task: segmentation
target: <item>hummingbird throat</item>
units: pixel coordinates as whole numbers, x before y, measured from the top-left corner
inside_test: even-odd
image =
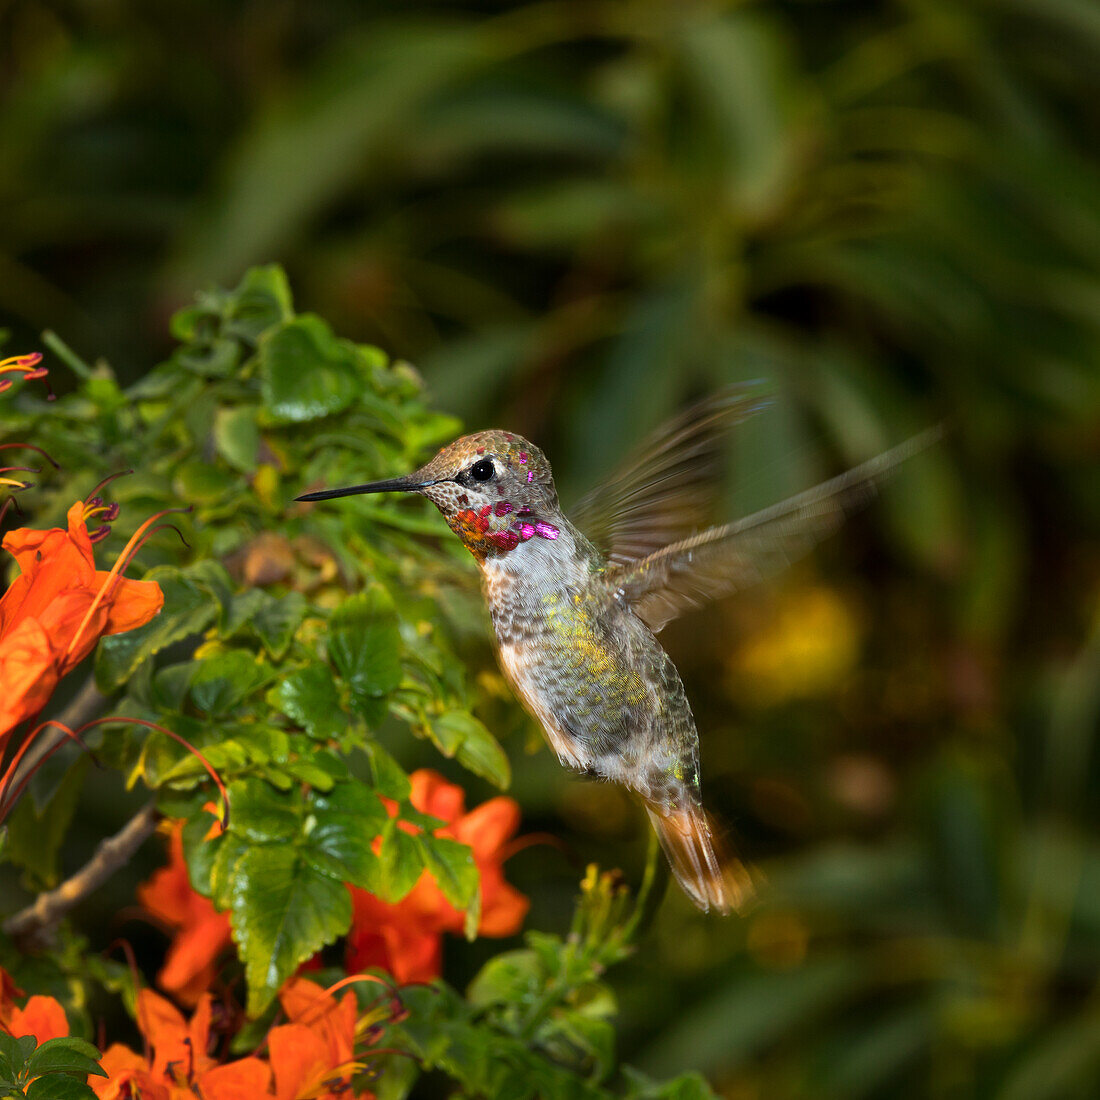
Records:
[[[448,524],[478,560],[509,553],[532,538],[555,540],[560,536],[559,528],[552,524],[538,519],[530,508],[524,506],[514,510],[510,501],[500,501],[493,505],[485,505],[477,510],[470,507],[463,508],[448,516]]]

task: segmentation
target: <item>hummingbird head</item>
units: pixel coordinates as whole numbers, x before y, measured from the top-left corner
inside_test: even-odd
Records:
[[[560,528],[560,509],[549,463],[540,450],[515,433],[492,430],[463,436],[440,450],[428,463],[405,477],[347,488],[310,493],[296,499],[313,501],[354,494],[398,491],[417,492],[429,498],[479,562],[510,553],[533,539],[557,539]]]

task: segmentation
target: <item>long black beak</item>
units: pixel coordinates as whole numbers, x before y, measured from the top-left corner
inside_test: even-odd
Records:
[[[393,479],[344,488],[325,490],[310,493],[297,497],[295,501],[312,502],[353,495],[401,491],[415,491],[431,485],[433,482],[416,482],[410,475]]]

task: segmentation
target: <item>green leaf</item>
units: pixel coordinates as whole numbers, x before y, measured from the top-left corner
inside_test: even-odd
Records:
[[[400,638],[397,617],[392,599],[383,585],[373,582],[364,591],[345,601],[330,617],[328,644],[329,656],[351,689],[353,701],[358,705],[387,694],[395,689],[401,681]]]
[[[32,1081],[25,1091],[26,1100],[96,1100],[96,1095],[92,1088],[84,1082],[68,1076],[44,1076]]]
[[[97,685],[107,694],[122,685],[145,659],[171,644],[202,631],[212,623],[223,606],[223,595],[228,598],[229,580],[221,566],[208,560],[185,567],[161,566],[150,571],[144,579],[158,582],[164,594],[165,602],[161,611],[145,626],[103,638],[98,647],[95,670]]]
[[[228,787],[230,810],[230,831],[251,843],[273,843],[293,840],[301,831],[302,815],[300,805],[285,794],[275,790],[267,783],[257,778],[248,778],[232,782]]]
[[[374,786],[380,794],[402,803],[408,799],[411,789],[409,777],[388,751],[376,742],[370,742],[365,747],[371,761]]]
[[[189,504],[202,505],[209,505],[220,501],[238,489],[240,484],[239,476],[220,469],[216,466],[199,460],[183,463],[177,470],[173,479],[173,488],[177,495]]]
[[[382,843],[379,855],[379,868],[378,895],[387,902],[396,903],[409,893],[418,880],[425,867],[425,853],[417,838],[398,826],[397,819],[388,819],[382,831]]]
[[[312,664],[287,675],[267,695],[268,702],[282,713],[291,718],[315,738],[326,740],[343,732],[349,720],[342,708],[334,678],[328,667],[321,664]]]
[[[225,332],[240,337],[254,344],[266,330],[293,317],[292,294],[284,271],[279,264],[250,267],[227,302]]]
[[[255,472],[260,440],[256,406],[222,407],[216,414],[214,426],[214,439],[218,450],[228,463],[241,472],[248,474]]]
[[[212,842],[216,847],[210,870],[210,896],[217,910],[224,911],[230,908],[233,900],[232,893],[237,867],[244,855],[252,847],[244,837],[229,831],[219,839]]]
[[[198,709],[212,716],[222,715],[239,705],[250,694],[271,677],[271,670],[261,665],[251,653],[241,650],[228,650],[203,660],[191,679],[190,693],[192,700]]]
[[[715,1100],[716,1095],[702,1076],[697,1073],[687,1073],[660,1083],[654,1081],[644,1074],[630,1066],[622,1066],[622,1073],[627,1082],[626,1100]]]
[[[453,709],[431,720],[430,729],[436,744],[446,756],[453,756],[469,770],[493,783],[499,788],[504,789],[510,784],[511,776],[509,760],[500,745],[484,725],[468,711]]]
[[[222,842],[221,837],[206,838],[215,819],[208,811],[202,811],[187,819],[183,827],[182,837],[185,860],[191,885],[196,891],[205,896],[210,896],[212,889],[211,880],[213,864]]]
[[[493,1005],[534,1003],[545,983],[545,974],[536,954],[528,948],[499,953],[486,963],[471,982],[467,992],[468,1000],[478,1008],[485,1008]]]
[[[248,989],[248,1015],[258,1016],[272,1000],[283,982],[318,950],[348,930],[351,916],[351,898],[343,883],[313,868],[298,847],[287,845],[269,845],[247,849],[235,865],[231,886],[233,935],[245,967]]]
[[[24,870],[32,888],[38,890],[51,888],[57,884],[59,877],[59,851],[73,817],[87,772],[88,756],[82,755],[69,767],[46,806],[39,808],[33,797],[23,797],[8,818],[6,858]]]
[[[9,1081],[14,1082],[22,1072],[26,1061],[26,1056],[17,1039],[4,1030],[0,1030],[0,1079],[5,1078]]]
[[[363,391],[358,349],[349,341],[335,337],[327,323],[315,315],[306,314],[284,323],[264,334],[260,341],[259,358],[263,400],[268,411],[275,420],[288,423],[303,422],[321,418],[348,408]]]
[[[452,839],[422,834],[418,837],[423,851],[423,861],[447,900],[457,909],[464,910],[472,903],[477,892],[479,883],[479,875],[471,848]]]
[[[48,1074],[67,1073],[75,1073],[84,1076],[91,1074],[104,1077],[108,1076],[98,1064],[99,1051],[89,1043],[77,1037],[61,1037],[48,1040],[38,1046],[29,1059],[27,1065],[28,1076],[36,1077]]]
[[[173,357],[173,361],[191,372],[202,376],[215,378],[228,377],[234,373],[240,361],[241,349],[238,341],[228,338],[218,338],[208,342],[198,342],[180,348]]]
[[[249,624],[267,651],[278,661],[284,656],[296,630],[306,613],[309,604],[300,592],[291,592],[278,598],[265,594],[266,598],[260,605]]]
[[[309,847],[323,852],[338,864],[340,879],[372,891],[377,888],[379,875],[379,860],[372,849],[373,839],[382,832],[389,819],[387,812],[375,793],[364,784],[354,781],[335,785],[330,793],[314,796],[311,805],[313,824],[308,834]]]

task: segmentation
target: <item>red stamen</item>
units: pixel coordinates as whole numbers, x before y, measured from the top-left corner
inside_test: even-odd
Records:
[[[70,739],[74,741],[98,764],[98,760],[79,735],[85,727],[75,731],[57,720],[47,720],[32,729],[26,736],[5,770],[0,783],[0,821],[3,821],[7,814],[16,803],[32,777],[37,771],[65,742],[59,741],[43,754],[41,758],[22,780],[9,797],[8,792],[22,759],[40,733],[51,726],[61,730]]]
[[[79,728],[79,733],[93,726],[108,724],[125,725],[129,724],[138,725],[165,734],[182,745],[199,760],[217,787],[222,799],[223,808],[222,821],[223,828],[228,828],[230,807],[227,791],[221,778],[202,752],[180,735],[170,729],[149,721],[127,716],[123,717],[108,716],[92,720]]]
[[[43,448],[32,444],[19,442],[12,442],[0,444],[0,450],[15,448],[22,448],[31,449],[42,455],[53,466],[57,469],[61,469],[59,465]]]
[[[134,469],[125,469],[114,473],[106,477],[94,486],[88,495],[84,498],[87,503],[92,503],[88,498],[94,495],[98,495],[99,491],[112,482],[120,477],[129,475],[134,473]]]
[[[108,957],[115,947],[121,948],[126,960],[136,995],[142,985],[142,975],[138,968],[135,955],[129,941],[120,937],[107,946],[101,954],[104,958]],[[148,1038],[142,1030],[141,1032],[144,1056],[147,1062],[151,1061],[151,1051]]]

